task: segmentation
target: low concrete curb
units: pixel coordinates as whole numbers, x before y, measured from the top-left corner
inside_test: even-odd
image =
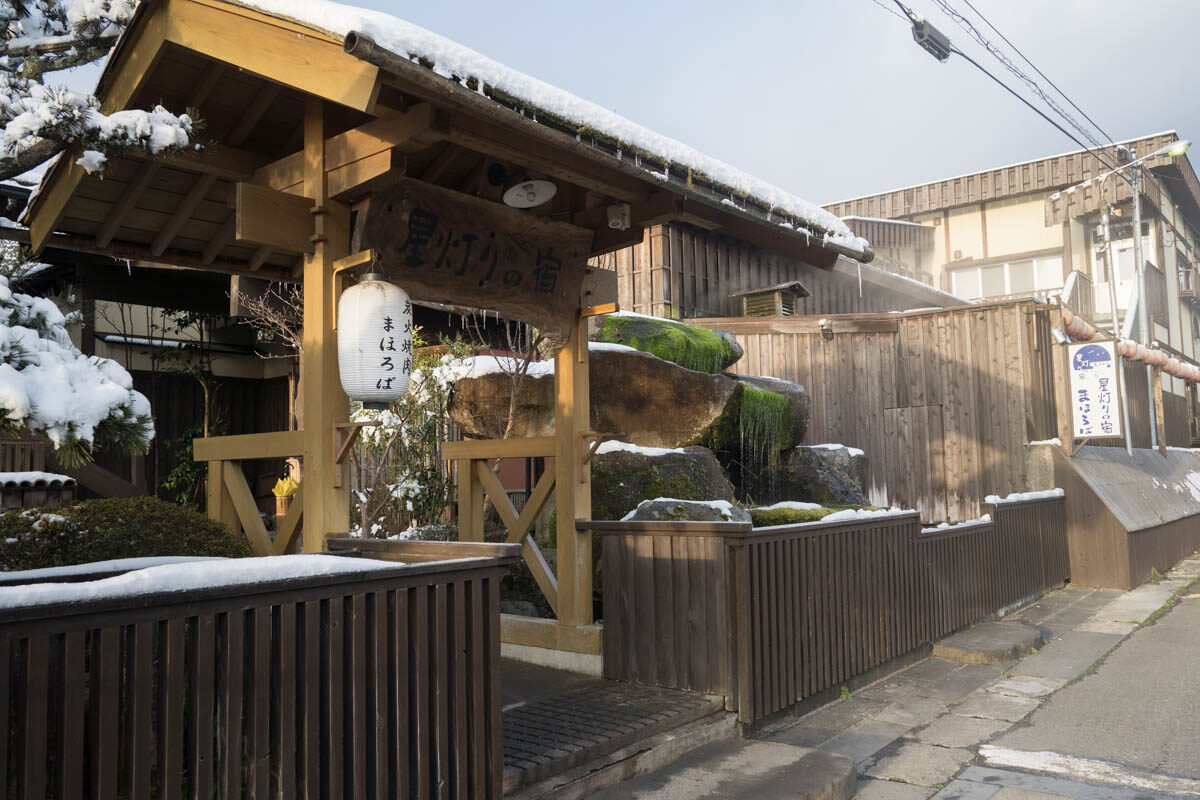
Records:
[[[1044,644],[1042,633],[1031,625],[1017,621],[1007,622],[989,621],[952,635],[933,644],[932,656],[963,664],[985,665],[990,664],[1006,664],[1029,655]]]

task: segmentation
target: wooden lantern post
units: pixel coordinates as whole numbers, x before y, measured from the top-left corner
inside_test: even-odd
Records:
[[[344,480],[345,465],[336,462],[334,425],[348,420],[349,409],[348,400],[340,385],[334,324],[335,297],[332,288],[333,261],[347,254],[349,239],[349,212],[347,206],[329,200],[327,190],[323,100],[309,96],[306,105],[304,135],[304,194],[313,201],[314,251],[304,257],[303,286],[304,293],[302,379],[305,397],[303,440],[304,471],[303,518],[303,552],[311,553],[324,551],[326,535],[346,534],[349,529],[349,498],[348,481]]]

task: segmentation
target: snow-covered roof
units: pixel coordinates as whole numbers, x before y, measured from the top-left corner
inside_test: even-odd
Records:
[[[325,0],[238,0],[238,4],[346,39],[350,35],[371,40],[380,47],[466,87],[537,122],[575,135],[578,141],[589,141],[666,182],[680,172],[688,186],[707,184],[733,206],[744,211],[747,205],[760,206],[770,221],[784,228],[818,236],[823,241],[864,257],[870,252],[868,241],[855,235],[838,217],[816,205],[675,140],[649,130],[609,110],[504,65],[450,39],[393,16]]]

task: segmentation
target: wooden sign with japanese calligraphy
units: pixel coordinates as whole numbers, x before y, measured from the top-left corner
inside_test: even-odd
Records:
[[[494,310],[506,318],[530,323],[552,338],[566,339],[576,318],[593,232],[570,224],[549,221],[505,206],[406,178],[399,183],[372,196],[356,249],[371,249],[380,256],[381,266],[393,282],[405,289],[413,299]]]

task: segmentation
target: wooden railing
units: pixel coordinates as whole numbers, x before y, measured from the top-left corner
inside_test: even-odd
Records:
[[[499,581],[514,558],[501,545],[491,547],[507,557],[401,565],[389,569],[73,604],[59,604],[0,610],[0,794],[8,798],[132,797],[500,798],[502,773],[499,681]]]
[[[835,688],[951,632],[1066,580],[1069,570],[1062,498],[992,506],[993,521],[922,533],[917,513],[832,523],[816,523],[755,529],[744,523],[578,522],[578,526],[602,534],[604,565],[604,675],[609,678],[722,694],[744,722],[752,722]]]
[[[193,439],[193,460],[208,462],[207,491],[207,513],[210,518],[224,522],[236,533],[244,533],[255,555],[262,556],[287,553],[298,530],[303,514],[303,482],[293,498],[286,518],[277,521],[274,540],[270,537],[241,467],[242,460],[289,457],[299,455],[303,450],[302,430]]]

